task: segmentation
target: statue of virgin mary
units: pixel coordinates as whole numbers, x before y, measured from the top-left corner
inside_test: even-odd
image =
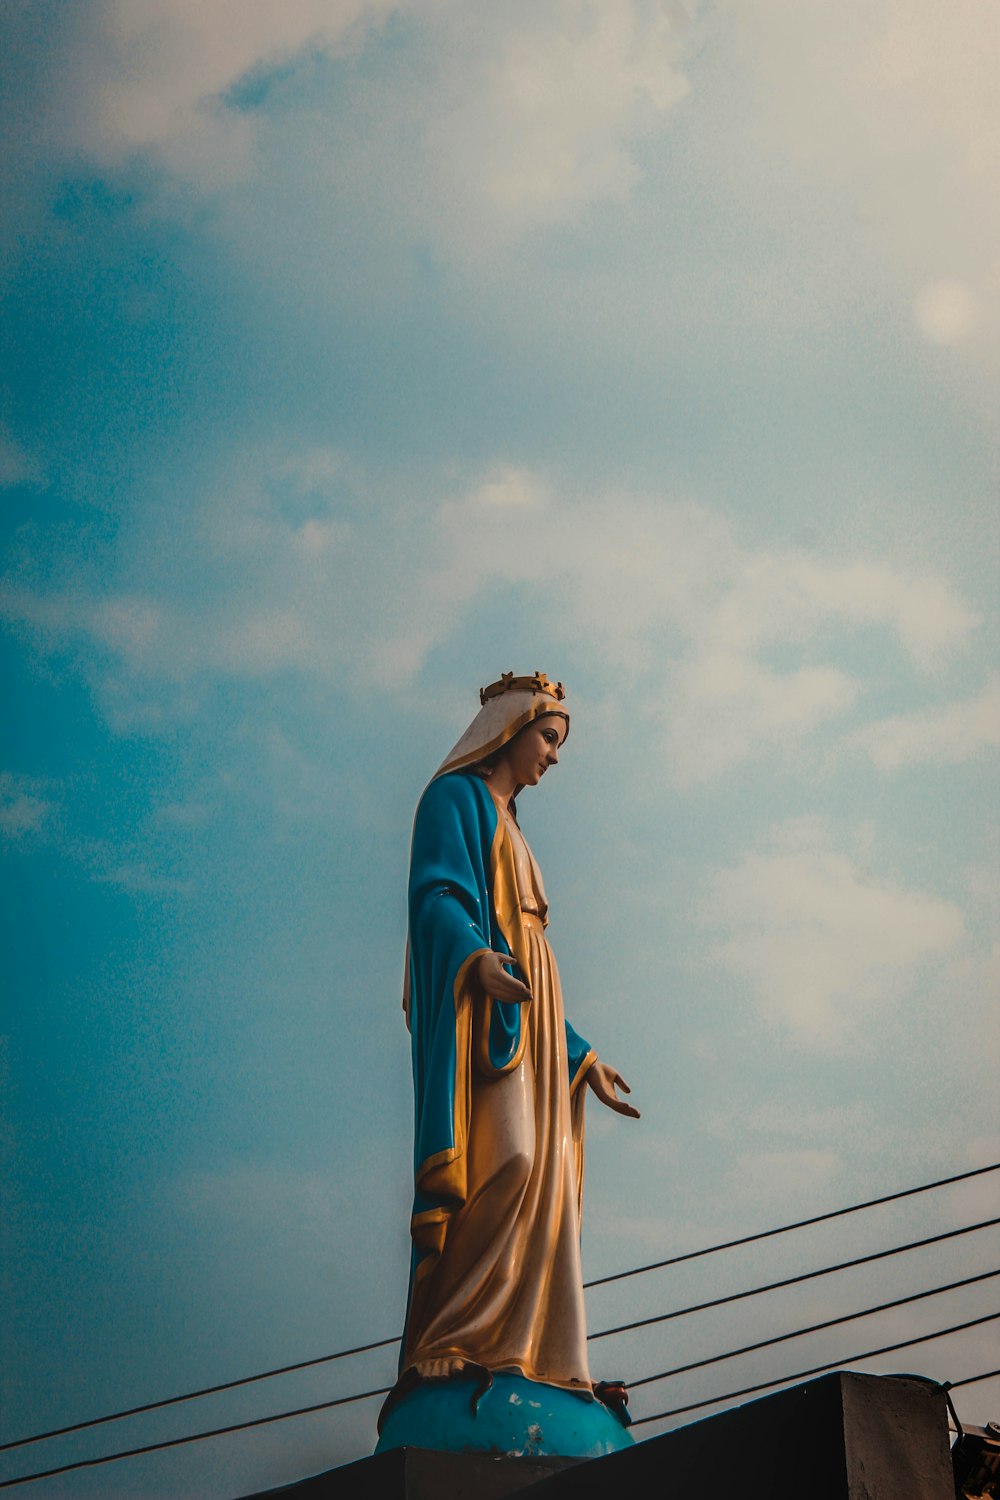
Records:
[[[549,909],[540,870],[519,826],[515,797],[555,768],[570,728],[564,688],[540,672],[525,678],[508,673],[480,692],[481,710],[444,760],[420,800],[414,823],[409,884],[409,942],[403,1004],[411,1034],[415,1105],[414,1191],[409,1295],[397,1384],[382,1410],[379,1450],[406,1445],[591,1456],[629,1443],[622,1404],[597,1402],[588,1364],[580,1247],[585,1097],[588,1087],[610,1108],[635,1117],[638,1112],[615,1091],[628,1086],[565,1019],[558,969],[545,935]]]

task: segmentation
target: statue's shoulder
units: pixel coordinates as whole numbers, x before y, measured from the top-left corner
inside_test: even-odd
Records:
[[[458,818],[462,823],[479,824],[484,818],[494,823],[496,819],[495,804],[482,777],[462,771],[454,771],[435,778],[425,789],[417,809],[417,821],[432,820],[436,822],[444,818]]]

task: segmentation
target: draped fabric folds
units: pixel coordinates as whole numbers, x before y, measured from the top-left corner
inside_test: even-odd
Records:
[[[558,971],[544,934],[545,906],[540,877],[517,827],[479,775],[454,772],[437,776],[424,793],[415,819],[409,895],[409,1006],[415,1094],[415,1175],[410,1292],[399,1374],[445,1377],[469,1365],[508,1371],[589,1394],[579,1237],[583,1160],[583,1077],[596,1055],[565,1021]],[[510,955],[510,970],[529,985],[533,999],[525,1005],[502,1003],[484,995],[475,982],[477,957],[490,949]]]

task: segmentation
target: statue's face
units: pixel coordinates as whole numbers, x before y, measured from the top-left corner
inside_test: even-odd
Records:
[[[569,729],[564,717],[553,714],[542,716],[533,721],[518,733],[505,749],[505,758],[513,771],[515,784],[523,786],[537,785],[545,771],[559,762],[558,751]]]

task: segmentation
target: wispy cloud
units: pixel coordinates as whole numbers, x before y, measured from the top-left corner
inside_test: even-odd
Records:
[[[942,578],[909,576],[888,566],[860,560],[847,565],[783,548],[772,552],[742,553],[690,632],[690,650],[674,671],[665,718],[674,766],[682,784],[706,781],[749,756],[796,745],[820,727],[840,720],[857,703],[867,683],[832,660],[775,668],[767,659],[774,649],[806,658],[817,653],[811,642],[832,625],[851,632],[880,629],[890,632],[919,669],[937,664],[965,644],[976,622],[973,614]],[[822,654],[836,658],[839,648],[826,645]]]
[[[730,42],[756,82],[755,119],[748,139],[767,155],[780,154],[792,180],[823,181],[825,194],[861,216],[866,239],[896,268],[902,307],[911,306],[915,326],[933,343],[973,342],[986,357],[1000,324],[1000,214],[992,185],[1000,174],[1000,106],[994,80],[1000,63],[1000,23],[975,0],[960,0],[944,9],[930,0],[887,0],[876,6],[843,5],[824,0],[809,7],[808,18],[794,0],[769,0],[752,8],[729,3]]]
[[[4,424],[0,423],[0,489],[22,484],[40,484],[43,478],[43,469],[38,459],[15,440]]]
[[[252,173],[258,122],[226,98],[235,84],[260,70],[285,66],[305,50],[345,54],[360,48],[368,28],[403,7],[394,0],[289,0],[278,7],[263,0],[211,0],[203,4],[157,0],[105,0],[80,17],[66,35],[63,85],[70,84],[67,97],[49,106],[61,121],[66,145],[84,151],[98,167],[120,165],[141,153],[183,178],[210,189]]]
[[[820,727],[841,721],[860,699],[868,682],[839,663],[853,634],[876,631],[898,644],[918,672],[930,670],[968,646],[978,618],[945,579],[861,557],[848,563],[790,547],[746,548],[723,518],[706,506],[620,494],[569,498],[545,489],[547,503],[524,514],[490,515],[479,484],[443,507],[438,516],[439,568],[433,575],[436,597],[449,599],[455,615],[483,590],[542,580],[553,601],[553,629],[585,646],[607,668],[632,673],[662,705],[660,715],[675,778],[683,785],[707,781],[752,755],[798,745]],[[840,642],[830,640],[831,627],[842,632]]]
[[[403,689],[416,680],[434,649],[456,638],[483,609],[512,610],[525,587],[535,592],[538,624],[593,662],[598,697],[602,673],[631,673],[660,724],[674,778],[682,785],[706,782],[761,752],[793,750],[824,726],[841,725],[869,687],[847,648],[858,632],[877,632],[900,648],[918,674],[968,647],[977,618],[943,577],[910,574],[878,560],[834,561],[800,549],[746,547],[723,518],[703,504],[622,494],[581,495],[524,466],[500,465],[473,476],[442,502],[411,493],[402,505],[387,487],[330,454],[257,453],[234,455],[228,477],[215,481],[172,522],[170,571],[155,551],[134,569],[134,588],[99,597],[67,573],[61,585],[42,592],[12,577],[0,590],[0,615],[49,646],[76,639],[105,657],[102,696],[115,720],[128,728],[128,682],[135,683],[136,727],[157,727],[148,685],[160,682],[177,708],[200,677],[263,679],[281,672]],[[197,601],[189,602],[192,579],[199,580]]]
[[[753,1205],[756,1211],[760,1211],[762,1205],[813,1202],[820,1198],[829,1199],[833,1185],[844,1169],[842,1159],[835,1150],[821,1147],[801,1147],[782,1149],[740,1151],[733,1162],[724,1186],[725,1194],[736,1202]]]
[[[567,4],[488,8],[472,16],[460,6],[448,5],[437,18],[435,45],[440,61],[439,87],[423,102],[420,165],[436,214],[443,210],[452,245],[486,250],[492,237],[515,238],[524,228],[573,218],[596,200],[625,200],[642,177],[635,147],[657,131],[690,89],[683,67],[691,23],[684,7],[632,0],[610,7],[572,0]]]
[[[217,809],[211,802],[198,799],[190,799],[185,801],[165,803],[155,809],[153,816],[154,822],[161,827],[183,831],[200,829],[208,825],[217,814]]]
[[[41,833],[51,818],[56,804],[47,793],[46,784],[39,779],[0,771],[0,840],[12,843],[22,843]]]
[[[715,960],[746,983],[760,1013],[792,1040],[806,1047],[854,1049],[863,1043],[864,1029],[899,1001],[927,964],[948,957],[964,937],[965,921],[956,903],[869,873],[836,848],[821,820],[796,820],[773,828],[770,848],[746,854],[736,865],[715,870],[706,881],[701,917],[708,929],[719,934],[710,951]]]
[[[791,1140],[810,1149],[839,1140],[863,1137],[870,1142],[877,1141],[878,1126],[877,1113],[870,1101],[847,1103],[819,1107],[809,1098],[806,1089],[791,1091],[785,1096],[761,1101],[755,1092],[748,1090],[746,1097],[727,1102],[724,1108],[712,1107],[706,1115],[706,1127],[711,1134],[726,1142],[766,1141],[771,1148],[785,1150]]]
[[[131,861],[112,858],[106,867],[92,872],[92,877],[96,883],[116,886],[132,895],[154,897],[191,895],[195,887],[192,881],[165,875],[155,870],[144,860]]]
[[[1000,675],[993,674],[982,692],[972,698],[953,702],[910,714],[892,716],[865,727],[852,737],[853,742],[865,750],[880,769],[890,771],[905,766],[923,764],[940,765],[957,764],[976,759],[988,750],[1000,748]]]
[[[398,66],[388,88],[370,87],[356,105],[367,117],[364,130],[339,132],[326,145],[340,157],[335,174],[341,183],[362,174],[372,186],[390,182],[424,233],[444,233],[453,248],[488,248],[491,237],[514,238],[527,226],[572,218],[596,199],[625,199],[641,176],[634,147],[655,132],[690,87],[682,65],[696,1],[623,0],[611,8],[577,0],[479,8],[474,16],[457,0],[419,7],[410,0],[290,0],[278,7],[259,0],[206,0],[200,5],[159,0],[104,0],[61,26],[49,65],[53,84],[45,106],[48,136],[100,168],[125,167],[142,158],[203,190],[217,190],[256,173],[261,135],[269,132],[268,84],[320,58],[356,59],[370,34],[391,18],[404,25],[423,66]],[[389,153],[403,157],[398,178],[390,168]]]
[[[698,649],[674,671],[663,714],[667,741],[677,781],[682,785],[708,782],[740,762],[772,748],[786,752],[821,727],[845,715],[861,693],[861,685],[849,674],[831,665],[776,671],[737,647],[713,650]]]

